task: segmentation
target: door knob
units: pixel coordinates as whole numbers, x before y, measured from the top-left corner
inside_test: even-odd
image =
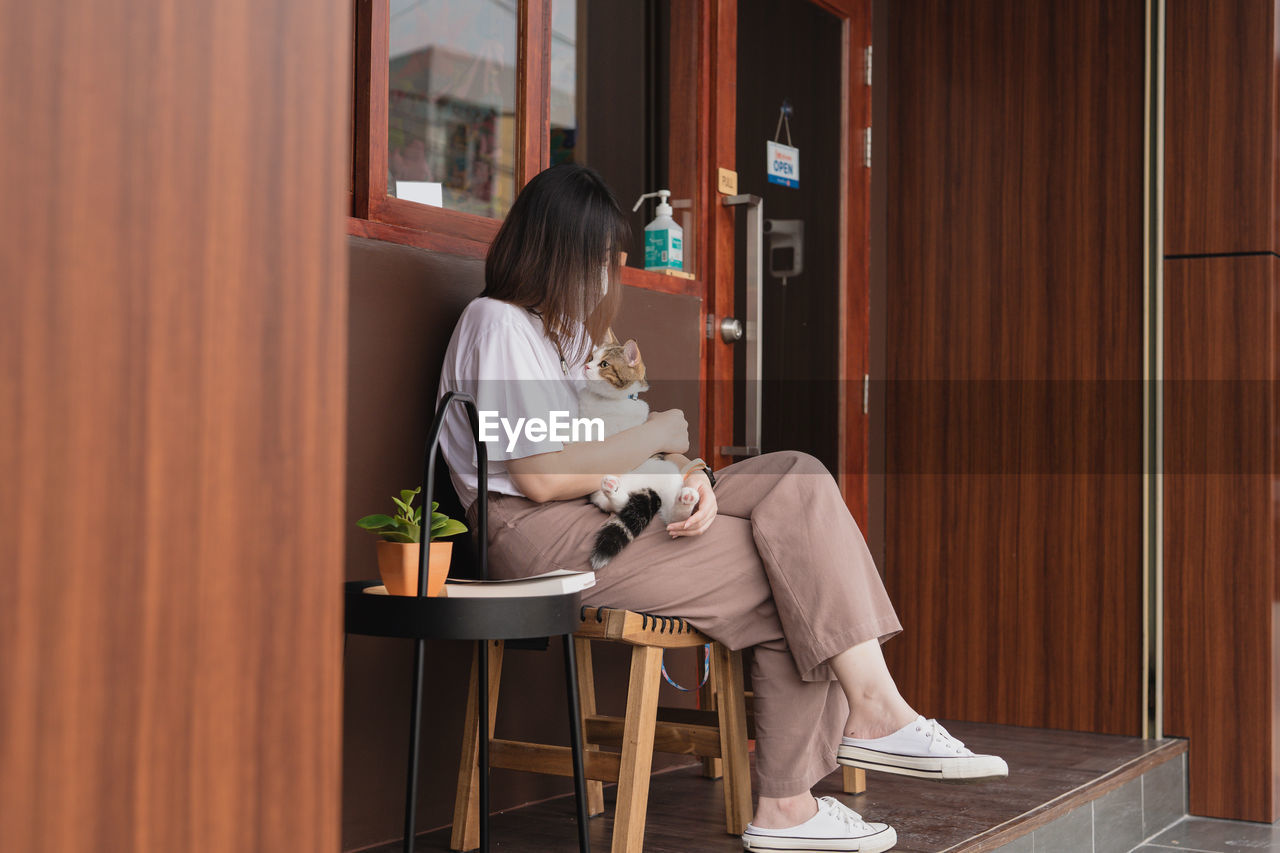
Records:
[[[733,343],[741,340],[744,336],[744,327],[741,320],[734,318],[725,318],[721,320],[720,329],[722,340],[726,343]]]

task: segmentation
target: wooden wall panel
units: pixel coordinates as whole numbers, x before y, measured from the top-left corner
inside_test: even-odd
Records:
[[[1276,377],[1276,252],[1280,251],[1279,103],[1280,20],[1273,0],[1169,0],[1167,9],[1165,297],[1166,301],[1165,664],[1166,730],[1190,737],[1191,807],[1194,814],[1273,821],[1280,813],[1280,638],[1276,634],[1278,575],[1273,433],[1280,420],[1280,402],[1269,388]]]
[[[1277,733],[1273,697],[1276,522],[1273,480],[1275,471],[1276,285],[1280,262],[1273,256],[1171,260],[1165,266],[1165,727],[1168,734],[1189,737],[1190,802],[1192,813],[1271,822],[1277,818],[1274,751]]]
[[[0,556],[0,849],[8,851],[335,851],[339,836],[341,589],[345,327],[343,224],[348,188],[349,3],[344,0],[231,0],[210,4],[141,0],[7,3],[0,29],[0,139],[0,376]]]
[[[1141,513],[1142,237],[1144,11],[1142,3],[906,0],[889,5],[888,45],[876,47],[877,81],[882,69],[892,90],[882,151],[887,172],[885,578],[907,630],[885,648],[906,697],[929,715],[1137,735],[1142,723]]]
[[[1274,0],[1167,0],[1166,45],[1165,253],[1169,255],[1280,251],[1280,215],[1277,210],[1277,118],[1277,62],[1280,58]]]

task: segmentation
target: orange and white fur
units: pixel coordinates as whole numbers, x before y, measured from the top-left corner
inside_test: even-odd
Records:
[[[612,515],[598,533],[591,560],[594,569],[603,567],[647,526],[656,514],[666,523],[683,521],[692,514],[698,498],[696,490],[684,485],[679,466],[659,455],[650,458],[628,473],[603,476],[600,489],[590,496],[591,503]],[[587,383],[579,395],[579,417],[602,419],[605,437],[646,422],[650,407],[638,396],[649,388],[645,378],[645,369],[637,344],[632,339],[621,344],[611,337],[595,350],[585,368]]]

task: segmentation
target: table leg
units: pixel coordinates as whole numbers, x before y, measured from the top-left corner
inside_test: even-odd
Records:
[[[415,643],[414,669],[412,687],[411,715],[408,750],[409,754],[406,791],[405,824],[403,848],[404,853],[412,853],[415,833],[416,802],[419,762],[419,741],[422,698],[423,665],[425,650],[425,640],[419,638]]]
[[[577,675],[573,637],[566,633],[563,637],[571,736],[571,748],[574,772],[574,779],[580,853],[589,853],[590,849],[588,826],[588,805],[584,763],[582,730],[579,706]]]
[[[478,676],[479,750],[478,757],[479,789],[479,833],[481,853],[489,853],[489,819],[490,809],[489,786],[489,753],[490,739],[489,716],[489,670],[488,641],[479,641],[478,660],[479,667]]]

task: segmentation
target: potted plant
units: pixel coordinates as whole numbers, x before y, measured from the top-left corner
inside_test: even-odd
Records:
[[[381,536],[377,544],[379,570],[389,595],[417,595],[423,508],[413,506],[421,487],[410,490],[401,490],[399,497],[391,497],[397,508],[397,515],[373,514],[357,520],[358,527]],[[431,507],[427,596],[440,596],[450,566],[452,543],[438,540],[468,531],[463,523],[437,511],[439,503],[433,501]]]

